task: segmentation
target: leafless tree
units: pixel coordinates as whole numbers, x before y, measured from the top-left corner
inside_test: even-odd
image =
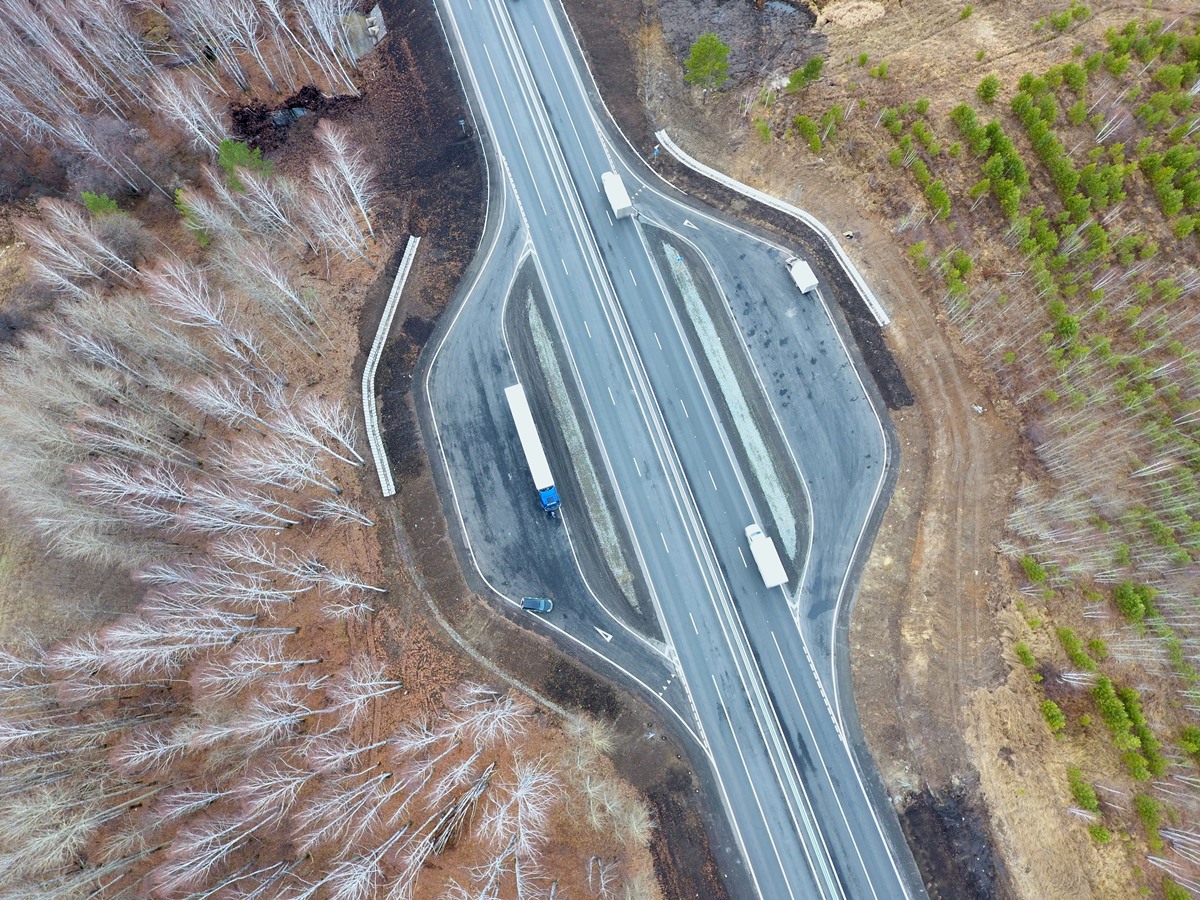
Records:
[[[18,30],[11,26],[0,29],[0,80],[14,90],[19,91],[25,106],[37,110],[45,119],[50,119],[55,108],[62,104],[62,99],[71,97],[70,90],[37,51],[35,46],[23,39]]]
[[[385,680],[384,667],[365,654],[360,653],[351,658],[349,667],[333,680],[328,692],[329,705],[347,725],[353,725],[366,709],[372,699],[384,696],[403,687],[402,682]]]
[[[231,477],[253,484],[300,492],[312,489],[317,489],[337,495],[341,489],[325,474],[316,450],[310,446],[297,446],[293,442],[273,436],[269,438],[243,442],[232,449],[222,460],[221,464]],[[325,508],[309,509],[309,515],[316,518]]]
[[[279,233],[291,238],[311,251],[313,247],[308,237],[296,223],[302,209],[303,193],[295,181],[285,176],[275,175],[261,175],[245,169],[238,169],[238,180],[243,184],[242,207],[253,230],[262,234]]]
[[[268,390],[277,390],[288,385],[288,378],[273,366],[267,356],[268,351],[265,342],[256,333],[244,329],[228,328],[218,331],[214,336],[214,343],[230,362],[234,371],[248,387],[255,387],[263,383],[268,384]]]
[[[278,254],[263,242],[245,242],[234,252],[224,252],[217,257],[216,263],[229,282],[244,285],[253,292],[252,297],[276,320],[284,336],[290,341],[320,357],[328,342],[320,320],[324,318],[319,299],[312,291],[298,287],[293,281],[288,270],[278,259]]]
[[[51,140],[56,132],[55,128],[35,105],[28,102],[17,94],[4,78],[0,76],[0,124],[7,126],[9,133],[15,135],[19,141],[27,144]],[[0,45],[0,58],[6,49]],[[0,73],[3,69],[3,64],[0,60]]]
[[[182,529],[203,534],[234,534],[247,531],[279,531],[299,523],[304,518],[302,513],[264,492],[253,490],[244,485],[235,487],[227,483],[211,479],[193,482],[188,491],[189,503],[178,513],[178,524]]]
[[[360,511],[349,505],[346,501],[339,497],[323,498],[313,503],[309,509],[309,513],[314,519],[321,520],[329,519],[354,523],[370,527],[374,526],[374,521]]]
[[[343,60],[354,67],[355,61],[349,43],[344,24],[348,16],[354,12],[352,0],[297,0],[298,14],[296,18],[297,29],[305,41],[309,55],[329,78],[336,78],[339,86],[357,96],[359,92],[353,80],[343,64]]]
[[[80,61],[90,66],[114,96],[119,97],[125,105],[147,101],[147,84],[154,65],[124,5],[116,0],[90,0],[86,3],[76,4],[56,0],[44,7],[47,16],[62,33],[68,45],[79,50]]]
[[[126,359],[126,353],[107,336],[87,330],[77,330],[70,321],[63,321],[54,325],[54,333],[59,339],[64,349],[91,363],[109,369],[118,375],[144,387],[150,386],[145,373],[133,361]]]
[[[333,169],[340,177],[345,190],[358,209],[364,224],[373,238],[374,234],[370,221],[370,209],[376,197],[373,183],[376,174],[359,149],[353,146],[347,129],[325,119],[318,123],[315,132],[323,145]]]
[[[222,291],[212,286],[204,271],[177,259],[167,259],[159,264],[157,268],[143,274],[143,282],[153,300],[166,311],[168,318],[176,324],[188,327],[221,329],[227,326],[228,302]]]
[[[616,900],[616,891],[619,881],[620,874],[615,860],[605,860],[598,856],[592,856],[588,863],[587,873],[589,889],[598,900]]]
[[[30,260],[34,275],[55,290],[78,297],[85,298],[90,296],[88,288],[77,283],[84,280],[99,278],[103,270],[97,261],[79,245],[53,230],[34,223],[17,221],[14,226],[23,242],[31,248]]]
[[[175,200],[180,210],[184,215],[187,226],[204,240],[217,242],[219,246],[233,245],[238,247],[244,242],[233,213],[230,208],[213,200],[197,189],[185,186],[178,189]]]
[[[184,395],[194,407],[206,415],[212,416],[236,430],[248,422],[252,422],[265,429],[269,424],[259,415],[254,403],[252,392],[243,384],[235,384],[226,376],[218,375],[193,381],[183,388]]]
[[[258,571],[269,573],[279,573],[287,571],[281,566],[281,555],[274,545],[269,545],[256,536],[249,535],[219,540],[211,545],[211,552],[214,557],[235,570]]]
[[[357,772],[331,778],[326,776],[322,789],[308,799],[296,816],[299,850],[309,852],[319,846],[331,843],[335,846],[353,845],[354,841],[373,826],[378,818],[380,808],[391,796],[385,783],[393,776],[385,771],[366,777]]]
[[[35,274],[51,286],[79,297],[87,297],[87,286],[79,283],[92,279],[99,280],[110,278],[125,282],[134,271],[133,267],[99,238],[79,207],[61,200],[43,198],[39,204],[42,223],[16,222],[18,235],[31,247]]]
[[[42,685],[51,672],[48,655],[37,640],[30,634],[16,636],[8,647],[0,647],[0,692],[32,685]]]
[[[130,467],[115,460],[99,459],[71,467],[70,474],[77,493],[90,501],[104,505],[117,506],[130,501],[152,504],[181,504],[187,500],[183,482],[173,468],[165,465]]]
[[[229,138],[229,134],[208,92],[194,79],[178,79],[168,74],[160,74],[154,77],[152,90],[156,105],[166,116],[186,134],[197,149],[204,149],[216,157],[221,142]]]
[[[191,45],[193,58],[198,61],[211,59],[232,78],[239,90],[246,91],[249,87],[249,79],[237,56],[232,41],[238,34],[236,25],[230,21],[229,10],[231,5],[219,0],[188,0],[188,2],[172,4],[168,13],[177,36]],[[214,88],[220,90],[220,83],[213,78]]]
[[[72,109],[66,109],[59,113],[56,131],[59,141],[92,162],[102,166],[121,179],[132,192],[137,193],[142,188],[126,166],[133,168],[136,174],[139,170],[126,154],[113,148],[116,136],[120,134],[113,126],[119,126],[119,120],[107,119],[108,127],[102,129],[96,117],[89,117]],[[106,135],[108,140],[102,140]]]
[[[271,294],[276,307],[285,311],[287,315],[299,322],[313,335],[319,335],[323,343],[329,342],[321,323],[325,316],[319,296],[314,291],[302,288],[295,283],[288,271],[281,263],[277,253],[264,244],[257,243],[248,248],[247,261],[252,267],[253,276],[260,287]]]
[[[155,817],[161,821],[169,822],[188,818],[211,807],[215,803],[229,796],[228,791],[220,790],[178,788],[168,792],[159,798],[154,806]]]
[[[51,25],[52,20],[44,9],[36,8],[26,0],[8,0],[0,11],[0,16],[8,27],[19,35],[27,46],[37,48],[37,55],[57,73],[63,92],[69,96],[74,95],[71,104],[78,107],[86,101],[107,105],[113,113],[120,114],[120,110],[111,103],[107,93],[91,71],[83,65],[77,48],[64,43]]]
[[[93,363],[112,369],[135,383],[158,391],[160,398],[173,396],[178,389],[179,370],[204,374],[214,369],[210,356],[187,336],[164,322],[140,296],[123,292],[107,298],[105,303],[92,305],[72,304],[62,311],[54,329],[71,351]]]
[[[371,744],[359,744],[346,737],[344,725],[339,725],[336,730],[306,740],[301,747],[301,754],[308,765],[321,772],[348,772],[349,766],[365,754],[388,745],[389,741],[385,739]]]
[[[340,569],[332,569],[323,565],[316,576],[317,582],[322,588],[344,597],[364,591],[372,591],[378,594],[387,594],[387,588],[378,587],[361,580],[358,576]]]
[[[187,753],[200,726],[196,720],[185,718],[171,723],[157,723],[130,731],[114,747],[109,757],[111,764],[118,770],[132,775],[155,774],[164,773]]]
[[[413,757],[439,744],[453,739],[457,736],[454,727],[445,723],[435,729],[427,722],[418,722],[401,725],[389,740],[398,759]]]
[[[477,685],[466,685],[450,701],[451,708],[457,711],[456,722],[465,732],[473,735],[477,746],[490,746],[499,740],[507,743],[524,732],[531,714],[528,704],[524,699],[509,695],[501,695]]]
[[[374,264],[365,252],[366,234],[359,223],[354,201],[343,187],[340,177],[332,166],[314,164],[310,167],[310,177],[318,188],[308,196],[305,206],[307,224],[317,241],[327,248],[337,252],[347,259],[357,257],[365,261],[374,269]]]
[[[74,204],[44,197],[39,203],[39,210],[48,226],[64,238],[78,246],[94,258],[111,275],[127,283],[128,277],[135,271],[134,266],[100,237],[93,222],[84,216],[81,208]]]
[[[341,461],[357,467],[364,465],[365,461],[355,448],[361,442],[361,435],[357,420],[342,402],[323,400],[310,395],[294,401],[286,407],[277,407],[276,430],[302,444],[307,444]],[[330,448],[329,443],[323,436],[350,453],[346,456]]]
[[[561,786],[545,761],[518,761],[514,766],[514,780],[501,785],[500,794],[494,797],[480,828],[493,840],[493,846],[505,846],[511,837],[516,839],[515,853],[529,860],[535,860],[542,846],[549,837],[547,825],[551,811],[561,796]]]
[[[226,571],[214,566],[198,569],[192,578],[165,589],[171,597],[186,603],[206,604],[219,603],[239,611],[239,615],[248,616],[259,614],[272,615],[275,608],[292,604],[294,600],[294,593],[275,587],[257,573]],[[248,608],[253,612],[241,612]]]
[[[317,777],[319,773],[299,768],[286,761],[272,761],[252,768],[237,784],[235,792],[242,804],[245,816],[250,820],[269,819],[278,822],[291,813],[301,794]]]
[[[130,462],[157,465],[168,463],[196,468],[199,460],[178,444],[163,436],[157,426],[145,416],[132,411],[124,412],[104,407],[92,407],[79,411],[79,424],[69,426],[69,430],[80,446],[92,452],[112,454]]]
[[[325,601],[322,606],[322,614],[325,618],[333,620],[349,620],[361,622],[374,612],[375,608],[361,598],[332,598]]]
[[[248,687],[268,678],[294,671],[304,666],[318,664],[324,660],[319,657],[298,660],[288,655],[278,640],[264,639],[239,644],[229,652],[214,657],[193,672],[192,681],[199,695],[217,701],[231,699]]]
[[[238,816],[224,815],[200,819],[177,833],[168,850],[168,858],[154,869],[152,877],[158,890],[167,895],[200,885],[232,855],[251,840],[255,833],[269,824],[269,820],[247,821]]]
[[[264,21],[259,5],[252,0],[223,0],[222,4],[224,16],[223,23],[231,38],[231,43],[250,54],[259,68],[267,78],[272,90],[279,94],[280,90],[273,69],[262,49],[267,45],[265,32],[270,32],[269,23]]]

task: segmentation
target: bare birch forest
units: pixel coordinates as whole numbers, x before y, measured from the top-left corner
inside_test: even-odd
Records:
[[[521,695],[470,682],[451,688],[434,708],[409,711],[396,659],[377,660],[359,640],[389,590],[321,551],[374,527],[364,492],[360,412],[344,403],[350,372],[317,373],[335,341],[357,341],[346,315],[322,302],[332,282],[370,271],[380,256],[371,214],[377,199],[373,169],[346,129],[326,119],[315,128],[320,150],[303,178],[275,174],[257,158],[243,167],[219,167],[230,98],[313,85],[333,94],[365,90],[346,37],[347,0],[190,0],[165,4],[111,0],[11,0],[0,7],[0,122],[5,140],[23,148],[52,146],[110,174],[126,190],[133,213],[45,196],[17,222],[30,277],[54,295],[53,307],[3,351],[0,404],[0,492],[5,510],[66,566],[77,560],[130,571],[143,592],[138,610],[99,629],[45,647],[34,634],[0,651],[0,897],[354,898],[657,897],[645,846],[653,824],[636,794],[613,777],[603,728],[580,720],[560,726]],[[145,166],[147,153],[190,156],[202,176],[175,188]],[[168,227],[138,221],[136,196],[155,189],[170,193],[181,216]],[[380,709],[400,710],[398,727],[379,734]],[[175,129],[169,144],[147,133],[152,121]]]

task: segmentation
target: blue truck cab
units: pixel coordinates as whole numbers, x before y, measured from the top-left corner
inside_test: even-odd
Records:
[[[561,502],[556,487],[552,485],[539,491],[540,500],[543,508],[549,515],[554,516],[561,505]]]

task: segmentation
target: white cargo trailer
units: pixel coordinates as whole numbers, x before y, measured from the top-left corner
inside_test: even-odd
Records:
[[[810,266],[805,262],[796,257],[792,257],[786,262],[789,272],[794,282],[801,291],[806,293],[818,287],[818,281]]]
[[[505,393],[529,469],[543,509],[553,517],[560,505],[560,501],[534,419],[522,385],[516,384],[505,389]]]
[[[633,215],[634,209],[629,195],[619,174],[611,171],[602,173],[602,183],[614,216],[619,219]]]
[[[785,569],[776,549],[772,539],[766,536],[757,524],[752,524],[745,529],[745,533],[750,545],[752,553],[766,587],[770,588],[786,584],[788,579]]]

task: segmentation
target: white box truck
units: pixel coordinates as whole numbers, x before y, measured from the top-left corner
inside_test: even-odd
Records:
[[[796,257],[787,259],[787,267],[794,282],[802,292],[807,293],[818,286],[818,281],[810,266],[805,262]]]
[[[629,195],[619,174],[611,171],[602,173],[602,185],[615,218],[619,219],[633,215],[634,209]]]
[[[770,588],[786,584],[788,579],[785,569],[776,549],[772,539],[766,536],[758,524],[752,524],[745,529],[745,533],[750,545],[751,551],[766,587]]]
[[[536,424],[521,384],[515,384],[505,389],[505,393],[529,470],[543,510],[552,518],[556,518],[561,503],[539,435]]]

